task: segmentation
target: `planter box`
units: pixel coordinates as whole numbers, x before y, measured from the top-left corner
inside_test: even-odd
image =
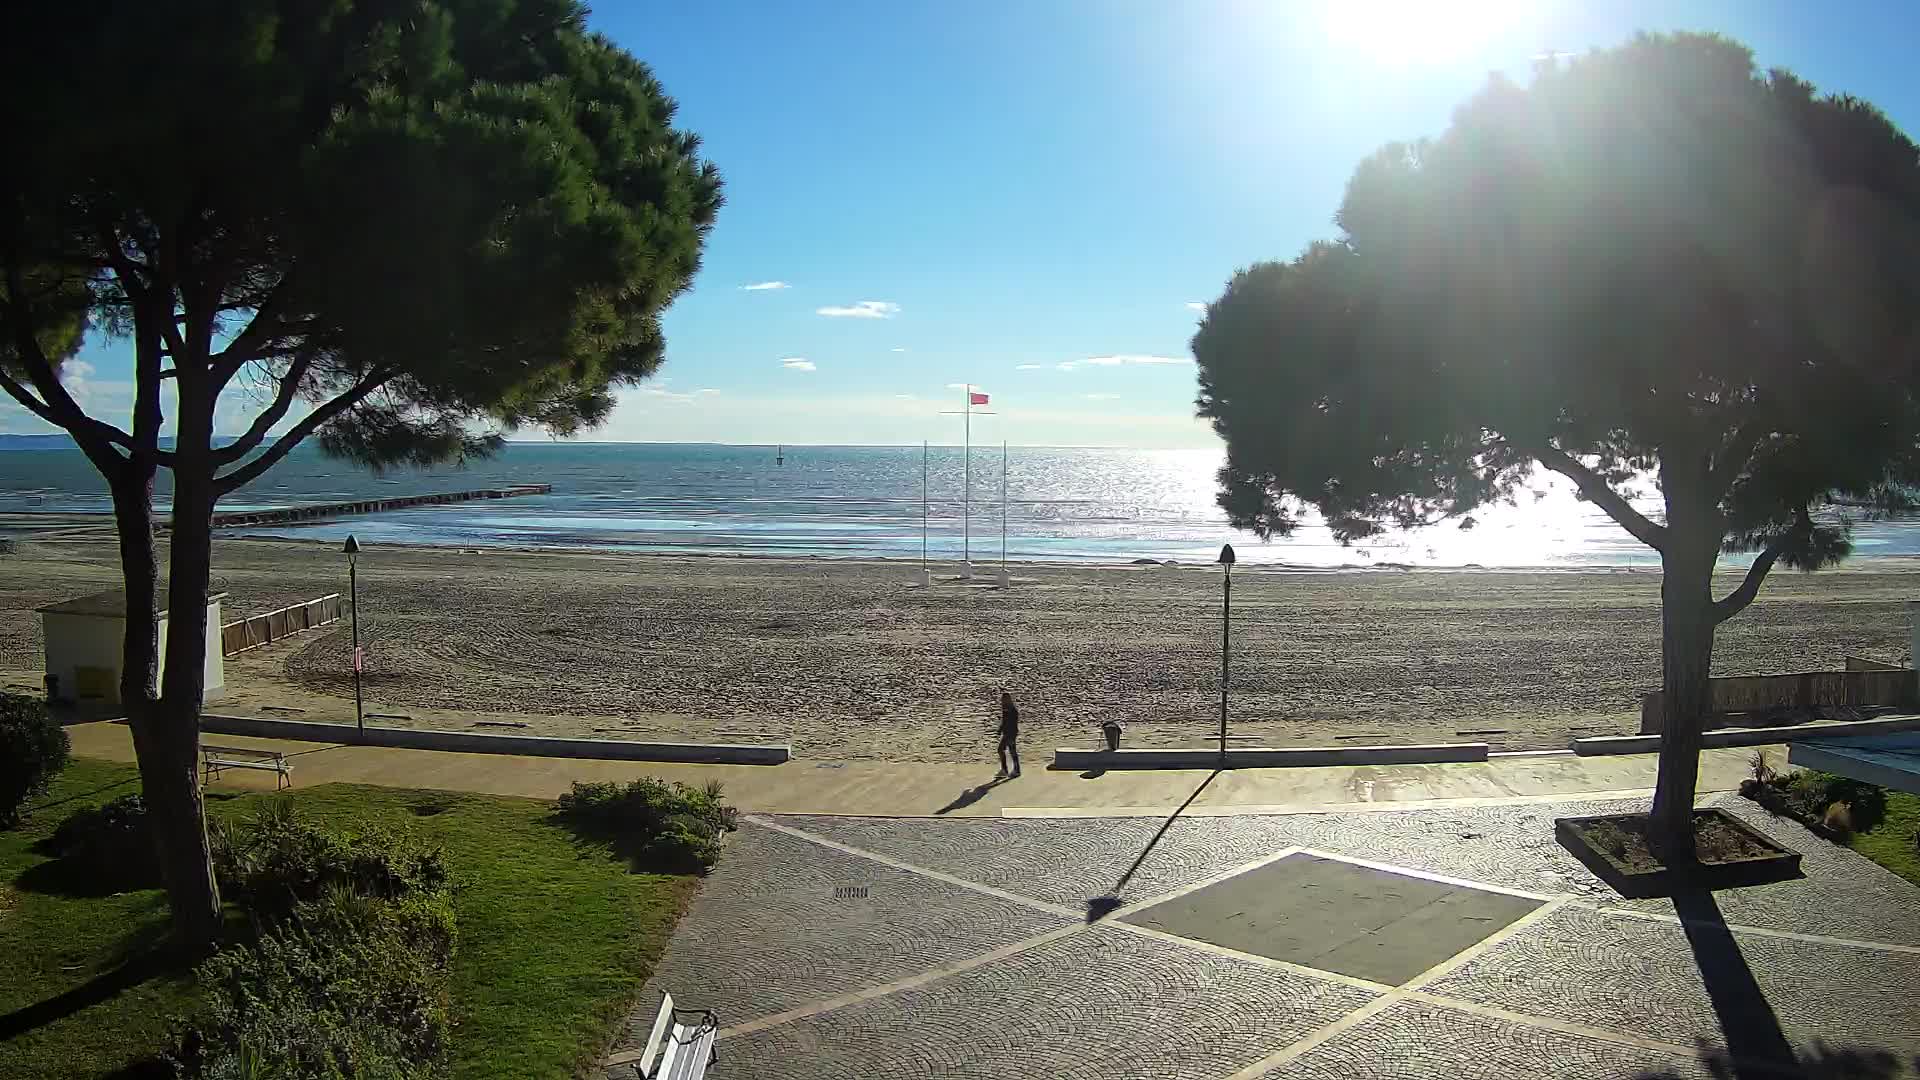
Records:
[[[1683,868],[1660,867],[1650,870],[1631,869],[1588,842],[1583,829],[1598,823],[1645,820],[1646,814],[1606,815],[1555,819],[1555,839],[1585,866],[1624,898],[1668,897],[1681,892],[1752,886],[1800,877],[1801,854],[1785,848],[1737,818],[1718,809],[1694,810],[1695,829],[1703,819],[1714,819],[1769,850],[1769,855],[1718,862],[1703,862]]]

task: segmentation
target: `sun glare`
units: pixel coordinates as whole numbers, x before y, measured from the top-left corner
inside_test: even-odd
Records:
[[[1415,66],[1456,61],[1501,32],[1521,14],[1525,0],[1326,0],[1321,23],[1329,43],[1340,51],[1365,55],[1374,61],[1397,66]]]

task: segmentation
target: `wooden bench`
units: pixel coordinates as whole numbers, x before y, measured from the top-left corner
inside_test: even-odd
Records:
[[[664,996],[645,1049],[634,1062],[643,1080],[700,1080],[715,1059],[714,1045],[718,1032],[717,1018],[710,1010],[676,1010],[670,995]],[[693,1019],[691,1023],[683,1022],[682,1016]]]
[[[291,766],[283,752],[248,748],[202,745],[201,750],[203,761],[203,787],[226,769],[248,769],[274,772],[276,776],[276,790],[291,788]]]

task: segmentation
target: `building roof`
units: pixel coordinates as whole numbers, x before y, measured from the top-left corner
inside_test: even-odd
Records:
[[[1906,732],[1887,735],[1796,741],[1789,748],[1789,763],[1835,773],[1878,786],[1920,794],[1920,732]]]
[[[38,613],[125,619],[126,614],[126,596],[124,588],[101,592],[37,608]],[[156,607],[155,616],[166,615],[167,608],[162,598]],[[209,603],[222,599],[226,596],[225,592],[209,593]],[[159,597],[165,598],[166,592],[163,584],[158,591]]]

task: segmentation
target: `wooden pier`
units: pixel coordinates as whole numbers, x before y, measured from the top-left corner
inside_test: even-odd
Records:
[[[421,506],[449,504],[479,500],[550,494],[551,484],[526,484],[502,488],[477,489],[465,491],[290,507],[279,509],[215,514],[212,523],[215,528],[273,525],[318,520],[356,514],[376,513]]]

